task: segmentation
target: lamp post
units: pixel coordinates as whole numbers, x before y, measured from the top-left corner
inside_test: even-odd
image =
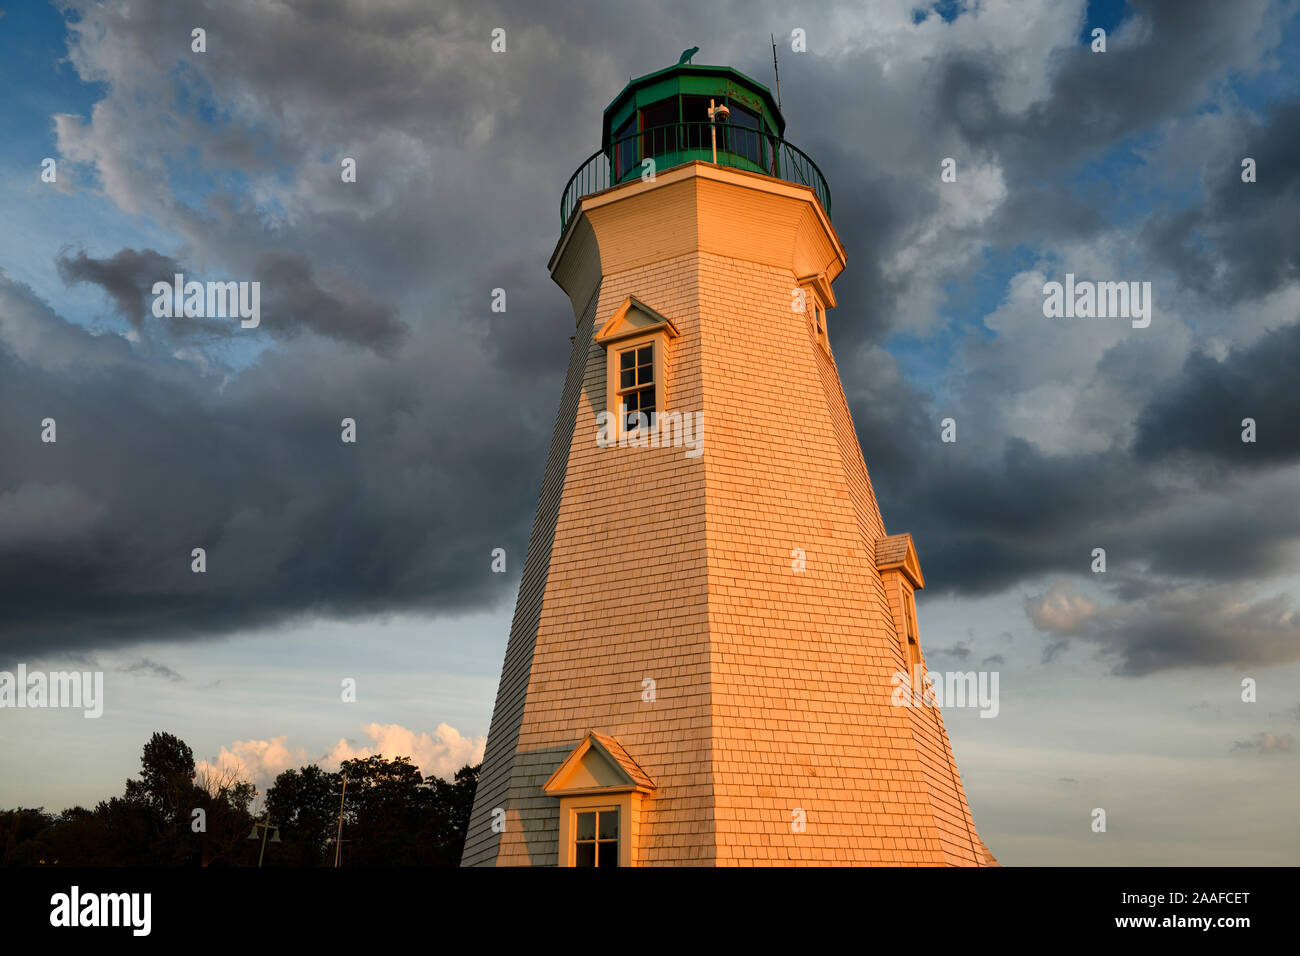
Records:
[[[342,787],[336,845],[335,869],[341,867],[341,855],[343,820],[343,811],[346,792],[347,776],[344,772],[342,780]]]
[[[258,867],[261,869],[268,835],[274,831],[269,842],[276,843],[281,842],[279,834],[279,826],[269,823],[269,809],[263,821],[254,823],[248,839],[259,839],[258,830],[261,829],[261,848],[259,854]]]

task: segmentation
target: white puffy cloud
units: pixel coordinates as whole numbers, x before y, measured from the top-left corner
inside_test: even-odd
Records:
[[[287,745],[287,734],[264,740],[241,740],[223,748],[214,760],[196,761],[196,772],[201,777],[217,777],[234,772],[240,779],[252,780],[263,794],[270,787],[279,773],[313,763],[327,770],[336,770],[344,760],[378,755],[391,759],[407,755],[424,776],[435,775],[449,781],[460,768],[482,761],[486,737],[468,738],[444,721],[431,733],[414,731],[396,724],[369,723],[361,729],[371,744],[359,746],[348,738],[340,738],[323,756],[313,758],[304,747]]]
[[[1097,607],[1091,600],[1071,590],[1070,585],[1059,581],[1047,593],[1025,600],[1026,612],[1036,627],[1053,634],[1062,635],[1077,633],[1081,626],[1095,614]]]
[[[220,777],[233,772],[241,779],[253,781],[261,792],[265,792],[280,772],[309,762],[306,750],[300,747],[291,749],[286,743],[287,734],[266,740],[250,740],[236,741],[228,747],[223,746],[216,759],[196,761],[196,773],[200,779],[207,777]]]
[[[373,745],[357,747],[352,741],[342,738],[330,749],[321,766],[337,767],[344,760],[380,755],[389,758],[409,756],[424,776],[435,775],[444,779],[451,779],[457,770],[468,764],[476,764],[482,760],[486,738],[466,738],[457,730],[444,722],[439,724],[432,735],[426,732],[418,733],[395,724],[369,723],[362,728]]]

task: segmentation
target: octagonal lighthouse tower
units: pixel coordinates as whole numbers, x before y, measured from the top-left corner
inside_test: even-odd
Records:
[[[603,148],[574,173],[561,198],[561,235],[548,267],[573,304],[576,329],[463,856],[463,865],[701,865],[878,864],[995,865],[976,832],[939,710],[907,692],[923,668],[912,595],[924,582],[910,535],[886,534],[828,340],[826,315],[846,256],[832,223],[829,189],[814,162],[784,139],[784,121],[768,89],[732,68],[684,64],[635,79],[604,110]]]

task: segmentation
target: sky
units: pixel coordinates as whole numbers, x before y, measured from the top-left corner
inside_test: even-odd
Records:
[[[824,172],[848,261],[827,328],[888,531],[912,533],[928,583],[916,602],[929,667],[1000,672],[998,717],[952,708],[944,716],[981,837],[1004,865],[1299,863],[1300,561],[1300,20],[1295,1],[978,2],[549,4],[405,0],[0,3],[0,655],[0,669],[104,671],[106,708],[97,721],[63,710],[0,711],[0,806],[70,807],[118,794],[152,731],[176,733],[207,763],[236,763],[264,789],[280,769],[374,753],[411,754],[424,772],[446,776],[481,755],[573,332],[571,305],[546,273],[567,178],[599,146],[601,111],[631,78],[672,65],[683,48],[769,83],[776,35],[786,133]],[[151,284],[179,272],[195,280],[262,282],[261,323],[153,316]],[[1151,282],[1152,322],[1044,317],[1044,285],[1069,273],[1082,280]],[[338,441],[343,417],[357,421],[357,443]],[[195,546],[207,548],[207,572],[190,571]],[[506,549],[507,573],[491,572],[492,549]],[[956,421],[956,443],[938,440],[943,419]],[[356,182],[341,180],[342,157],[356,159]],[[57,421],[57,442],[41,442],[43,419]],[[1256,420],[1256,442],[1242,442],[1242,419]]]

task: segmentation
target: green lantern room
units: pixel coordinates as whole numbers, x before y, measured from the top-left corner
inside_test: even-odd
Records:
[[[784,139],[785,121],[770,89],[732,67],[681,63],[631,80],[603,112],[601,150],[579,167],[565,189],[561,202],[562,228],[567,226],[580,198],[639,178],[651,171],[657,173],[685,163],[702,161],[774,177],[811,187],[829,217],[830,197],[824,178],[810,158]],[[683,53],[683,62],[696,51]]]
[[[611,154],[615,184],[640,176],[645,158],[652,158],[658,170],[696,160],[713,161],[714,132],[718,153],[726,156],[717,160],[725,165],[772,174],[775,152],[772,145],[783,136],[785,123],[769,89],[731,67],[684,64],[678,65],[632,80],[603,112],[602,148]]]

